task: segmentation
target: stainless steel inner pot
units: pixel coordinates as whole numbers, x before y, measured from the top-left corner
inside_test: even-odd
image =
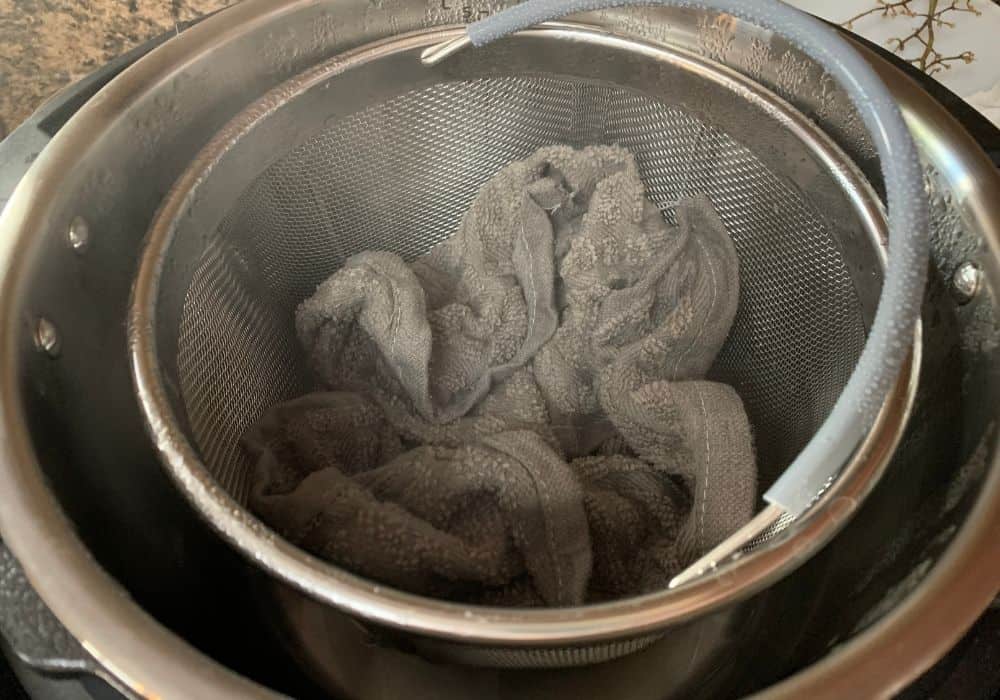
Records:
[[[682,51],[564,22],[528,31],[493,46],[458,54],[435,67],[420,63],[422,50],[454,35],[449,29],[418,32],[367,45],[321,63],[267,94],[238,115],[208,143],[165,200],[152,229],[137,283],[130,328],[137,387],[153,436],[168,467],[200,510],[243,551],[290,583],[374,623],[459,642],[430,645],[435,653],[478,665],[563,666],[593,663],[640,649],[656,638],[654,630],[747,595],[788,570],[844,523],[828,517],[794,543],[788,517],[754,539],[724,577],[707,577],[711,593],[692,606],[689,592],[666,591],[646,597],[641,621],[632,600],[577,610],[471,612],[460,606],[391,591],[318,560],[282,541],[243,509],[251,466],[239,439],[268,406],[307,391],[312,384],[293,329],[294,308],[351,255],[366,249],[392,250],[412,259],[451,234],[480,186],[502,166],[546,144],[618,143],[634,152],[649,196],[670,220],[679,197],[709,194],[735,241],[740,260],[741,296],[737,322],[710,376],[733,385],[744,399],[753,426],[763,487],[771,484],[813,435],[842,391],[865,342],[881,282],[883,221],[877,199],[859,171],[820,129],[776,95],[719,65]],[[904,370],[870,436],[817,501],[815,512],[848,489],[860,499],[873,484],[901,431],[916,381]]]

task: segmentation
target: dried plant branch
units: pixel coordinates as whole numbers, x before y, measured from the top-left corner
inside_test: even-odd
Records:
[[[941,56],[935,52],[932,59],[927,64],[925,69],[929,75],[933,75],[942,69],[951,70],[951,63],[959,60],[967,64],[972,63],[975,59],[975,54],[971,51],[965,51],[951,56]]]
[[[877,6],[860,13],[840,24],[848,29],[852,29],[854,22],[867,16],[877,13],[884,17],[893,17],[899,14],[907,16],[915,16],[909,6],[913,0],[898,0],[894,1],[882,0],[876,0]]]
[[[945,17],[950,13],[970,13],[978,16],[982,13],[973,4],[973,0],[952,0],[946,5],[940,0],[928,0],[926,11],[915,11],[912,6],[915,0],[876,0],[876,6],[858,14],[842,23],[845,28],[852,29],[854,22],[868,16],[894,17],[901,16],[920,19],[919,24],[907,35],[888,39],[886,43],[896,53],[902,56],[909,46],[914,43],[920,45],[920,52],[915,57],[903,58],[931,76],[943,69],[950,69],[953,62],[961,61],[967,64],[975,60],[974,52],[966,51],[953,55],[945,56],[935,49],[935,29],[954,28],[955,23]]]

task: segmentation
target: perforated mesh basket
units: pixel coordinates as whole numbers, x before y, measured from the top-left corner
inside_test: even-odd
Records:
[[[787,469],[831,414],[864,350],[882,283],[884,220],[878,201],[856,169],[818,128],[779,98],[727,69],[690,55],[569,23],[529,30],[485,47],[454,52],[466,35],[447,29],[404,36],[337,56],[260,99],[215,136],[169,194],[154,224],[136,288],[130,331],[139,397],[165,462],[191,499],[220,530],[264,567],[317,597],[374,622],[459,641],[464,651],[451,657],[489,665],[566,665],[588,663],[644,646],[651,630],[751,592],[787,570],[831,534],[837,523],[816,524],[792,550],[776,535],[810,516],[811,509],[771,506],[723,552],[738,555],[724,584],[704,576],[689,586],[648,596],[640,607],[623,601],[590,610],[496,611],[470,631],[467,609],[385,589],[310,557],[274,535],[245,511],[251,466],[238,441],[267,407],[308,390],[310,379],[294,331],[294,308],[351,255],[367,249],[392,250],[411,260],[453,233],[480,186],[505,165],[547,144],[621,144],[635,155],[648,196],[670,221],[679,198],[702,193],[710,196],[735,243],[740,262],[741,295],[736,322],[709,376],[732,385],[744,400],[753,429],[762,483],[769,486]],[[865,492],[883,460],[901,430],[913,385],[906,361],[902,374],[893,374],[862,437],[849,446],[805,501],[816,510],[840,487]],[[420,55],[448,39],[446,58],[430,65]]]

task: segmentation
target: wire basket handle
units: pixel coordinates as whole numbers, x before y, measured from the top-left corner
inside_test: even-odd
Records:
[[[920,312],[928,261],[928,213],[922,175],[915,144],[889,91],[858,52],[834,30],[812,16],[774,0],[529,0],[466,26],[466,34],[428,49],[422,57],[425,63],[435,64],[468,44],[479,47],[523,29],[572,13],[624,6],[661,5],[710,9],[723,12],[778,33],[824,68],[845,91],[862,119],[879,155],[887,198],[888,220],[888,260],[881,294],[869,337],[851,377],[827,418],[807,445],[763,497],[770,504],[748,524],[674,579],[672,586],[691,580],[735,551],[786,513],[795,517],[807,510],[862,442],[889,393],[912,346]]]

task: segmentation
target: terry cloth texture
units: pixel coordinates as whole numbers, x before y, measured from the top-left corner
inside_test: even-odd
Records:
[[[659,590],[687,564],[750,519],[756,499],[756,470],[748,422],[741,400],[730,387],[703,379],[728,334],[739,298],[737,253],[709,199],[696,196],[677,205],[677,226],[670,226],[646,196],[632,155],[622,148],[552,146],[508,166],[483,186],[453,237],[411,263],[390,252],[366,251],[351,258],[297,309],[297,333],[324,390],[271,408],[244,440],[256,463],[249,505],[263,520],[296,544],[360,575],[428,596],[493,605],[574,605]]]

